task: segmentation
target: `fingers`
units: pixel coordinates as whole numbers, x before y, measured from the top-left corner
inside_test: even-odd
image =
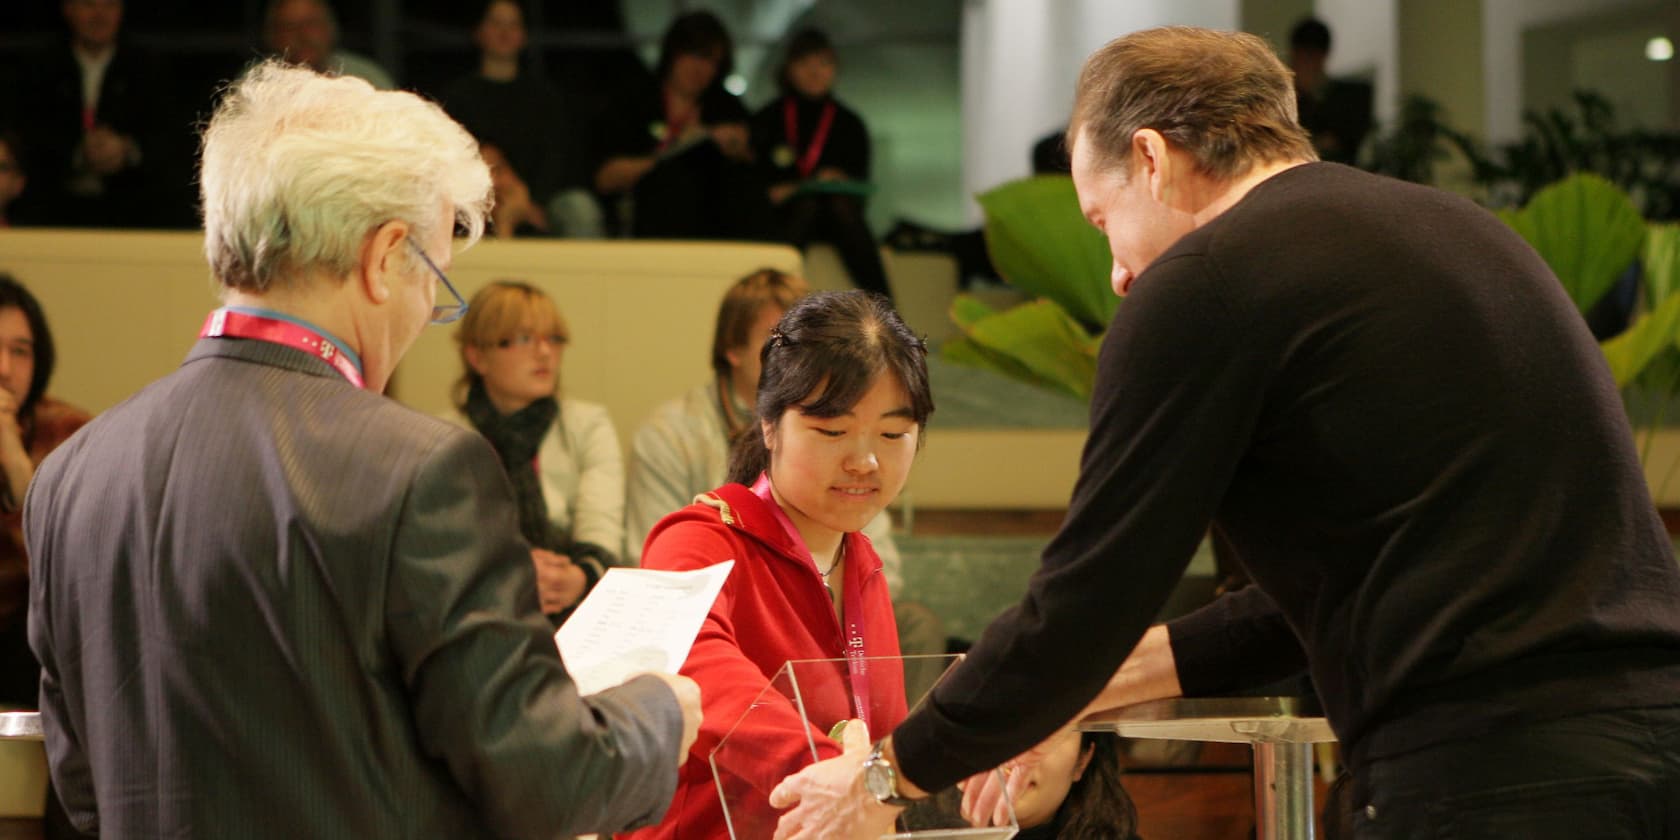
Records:
[[[982,826],[987,824],[988,816],[994,812],[1004,790],[1001,784],[998,771],[993,770],[978,774],[970,778],[965,786],[961,814],[973,825]]]
[[[872,746],[867,726],[861,719],[850,719],[844,729],[842,741],[842,749],[844,753],[852,753],[871,750]]]
[[[804,771],[800,771],[786,778],[771,791],[769,802],[772,807],[778,809],[785,809],[798,803],[800,799],[802,782]],[[783,836],[780,830],[778,830],[777,837]]]
[[[1013,815],[1012,803],[1021,797],[1027,788],[1032,774],[1024,769],[1018,768],[1008,776],[1004,794],[999,800],[992,813],[992,825],[1005,825],[1009,823]]]

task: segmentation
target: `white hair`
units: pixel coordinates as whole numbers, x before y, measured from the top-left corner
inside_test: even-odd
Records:
[[[440,224],[452,223],[466,231],[469,245],[480,237],[491,205],[491,179],[472,136],[434,104],[408,92],[378,91],[359,78],[327,76],[272,59],[256,64],[226,91],[203,134],[201,183],[206,253],[214,276],[225,287],[262,293],[293,275],[317,269],[338,278],[354,270],[366,235],[393,219],[408,222],[423,240]]]

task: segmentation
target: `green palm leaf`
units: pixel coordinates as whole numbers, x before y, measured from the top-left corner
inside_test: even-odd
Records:
[[[1655,306],[1667,301],[1680,283],[1680,224],[1653,224],[1648,227],[1646,243],[1642,260],[1647,301],[1650,305]]]
[[[1039,300],[976,319],[963,326],[967,337],[946,343],[942,351],[946,358],[959,363],[985,367],[1008,376],[1083,398],[1089,398],[1095,376],[1098,341],[1054,301]],[[962,322],[956,312],[958,305],[953,304],[953,319]]]
[[[986,214],[985,233],[988,251],[998,272],[1012,284],[1031,295],[1052,299],[1084,324],[1107,325],[1119,303],[1109,284],[1112,262],[1105,239],[1083,217],[1071,179],[1066,176],[1040,176],[1006,183],[977,197]]]
[[[1601,299],[1621,273],[1638,257],[1646,226],[1638,210],[1625,193],[1604,178],[1580,172],[1542,190],[1521,210],[1501,211],[1499,215],[1534,247],[1555,273],[1580,311],[1587,312]]]

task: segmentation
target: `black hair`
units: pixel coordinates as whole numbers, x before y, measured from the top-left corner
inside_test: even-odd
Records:
[[[1328,53],[1331,46],[1331,34],[1327,25],[1322,20],[1309,16],[1300,20],[1293,28],[1290,35],[1290,45],[1292,49],[1310,49]]]
[[[732,40],[720,19],[710,12],[701,10],[687,13],[676,18],[667,29],[663,37],[655,76],[662,84],[666,81],[677,56],[683,54],[718,55],[718,69],[712,85],[718,85],[733,72],[733,51]]]
[[[884,296],[861,290],[838,292],[817,292],[798,300],[783,316],[761,350],[762,367],[755,408],[756,417],[776,424],[788,408],[796,408],[806,416],[829,418],[845,414],[864,396],[881,373],[892,373],[908,393],[912,420],[923,430],[934,408],[926,365],[926,343],[908,328]],[[751,422],[737,437],[730,456],[728,481],[750,485],[770,464],[760,422]]]
[[[56,356],[52,336],[43,312],[36,298],[9,273],[0,272],[0,309],[15,307],[22,312],[30,328],[33,348],[33,363],[32,376],[27,395],[22,399],[16,414],[23,429],[23,443],[28,446],[33,433],[33,412],[46,390],[55,364]]]
[[[788,75],[791,66],[805,57],[822,52],[835,53],[835,47],[825,31],[812,27],[800,30],[789,40],[784,57],[777,70],[776,79],[779,91],[784,95],[792,94],[794,90]]]
[[[1134,802],[1121,784],[1122,767],[1119,750],[1119,738],[1111,733],[1085,732],[1081,734],[1080,751],[1091,750],[1092,755],[1079,779],[1073,782],[1054,818],[1054,836],[1063,840],[1129,840],[1137,837],[1138,818]]]

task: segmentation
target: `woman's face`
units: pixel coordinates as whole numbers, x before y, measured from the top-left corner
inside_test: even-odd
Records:
[[[27,318],[19,307],[8,306],[0,309],[0,386],[20,404],[28,394],[33,378],[34,356],[34,337]]]
[[[1028,786],[1017,798],[1014,804],[1017,819],[1021,828],[1030,828],[1049,822],[1065,800],[1073,783],[1080,778],[1091,758],[1091,750],[1081,748],[1081,736],[1078,730],[1069,725],[1033,749],[1041,754],[1037,765],[1011,771],[1030,773]]]
[[[794,523],[809,544],[817,544],[834,535],[857,531],[879,514],[902,490],[915,454],[920,430],[913,416],[909,396],[896,376],[886,372],[877,376],[867,393],[840,417],[824,418],[804,415],[797,406],[787,408],[775,424],[763,423],[763,434],[771,454],[769,471],[777,492]]]
[[[555,393],[560,362],[567,339],[558,324],[547,318],[534,317],[527,320],[515,334],[484,347],[468,347],[468,363],[483,380],[486,392],[498,411],[505,414],[514,412]]]
[[[796,92],[805,97],[815,99],[826,96],[832,89],[837,73],[837,65],[834,53],[825,49],[804,56],[790,63],[787,68],[787,81]]]
[[[475,33],[475,39],[480,49],[490,58],[509,59],[516,58],[526,43],[527,35],[520,7],[515,2],[495,2],[490,4]]]
[[[716,54],[693,52],[678,52],[670,66],[668,84],[676,94],[688,97],[698,97],[710,86],[715,78],[721,64],[721,56]]]

